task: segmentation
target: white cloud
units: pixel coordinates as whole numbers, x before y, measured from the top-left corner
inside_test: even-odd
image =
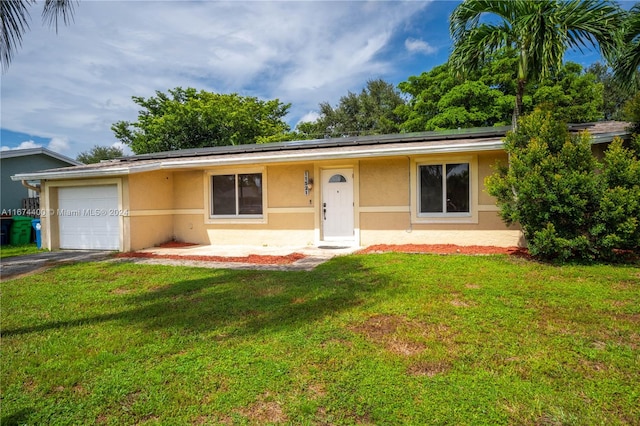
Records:
[[[68,140],[65,138],[53,137],[50,141],[47,146],[48,149],[55,152],[62,153],[68,151],[70,147]]]
[[[408,19],[428,6],[428,2],[178,2],[174,1],[130,2],[85,1],[77,5],[74,22],[68,27],[60,27],[58,34],[37,22],[38,10],[32,10],[33,22],[3,79],[2,96],[3,109],[2,127],[10,130],[52,139],[51,145],[70,154],[88,150],[95,145],[112,145],[116,140],[110,126],[120,120],[135,121],[139,107],[131,100],[132,96],[152,97],[156,90],[163,91],[179,86],[226,93],[237,93],[292,103],[289,119],[294,122],[323,101],[334,103],[349,90],[358,91],[367,79],[385,76],[402,65],[390,57],[381,56],[381,52],[388,48],[395,32],[404,27]],[[406,39],[405,46],[425,52],[426,41]]]
[[[296,125],[297,125],[303,122],[313,122],[317,120],[320,116],[320,113],[316,111],[309,111],[301,117]]]
[[[11,147],[5,146],[0,147],[0,150],[5,151],[11,150],[26,149],[38,148],[42,146],[43,145],[38,144],[32,140],[27,140],[29,141],[24,141],[19,144],[19,145],[15,147]]]
[[[405,41],[405,47],[409,52],[414,53],[422,53],[428,55],[436,53],[437,49],[429,44],[429,43],[423,40],[411,38],[407,38]]]

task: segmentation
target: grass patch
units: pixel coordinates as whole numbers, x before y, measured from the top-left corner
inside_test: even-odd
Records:
[[[38,249],[36,244],[29,244],[25,245],[21,245],[15,246],[8,245],[4,246],[0,246],[0,258],[6,258],[23,255],[38,253],[45,251],[44,249]]]
[[[341,256],[309,272],[236,271],[100,262],[62,266],[34,276],[2,283],[2,382],[2,424],[253,424],[276,423],[307,424],[635,424],[640,416],[640,269],[629,266],[550,266],[502,256],[483,257],[383,254]]]

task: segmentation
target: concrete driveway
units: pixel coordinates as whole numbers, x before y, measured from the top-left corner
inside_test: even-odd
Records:
[[[106,259],[111,256],[111,252],[105,251],[87,251],[65,250],[63,251],[45,252],[11,257],[0,260],[0,281],[3,281],[34,273],[43,271],[59,264],[72,263],[83,261],[93,261]]]
[[[143,264],[160,264],[178,266],[189,266],[213,268],[291,271],[308,271],[336,256],[348,254],[358,251],[359,247],[326,246],[314,247],[267,247],[245,246],[190,246],[179,248],[160,248],[156,247],[138,251],[138,253],[147,253],[157,256],[153,258],[113,258],[113,252],[104,251],[66,250],[39,253],[12,257],[0,260],[0,282],[23,276],[44,271],[56,265],[86,261],[97,261],[110,259],[114,261],[131,262]],[[293,253],[302,253],[305,257],[291,264],[284,265],[229,262],[224,262],[224,257],[243,257],[251,254],[255,255],[284,256]],[[221,261],[208,261],[190,260],[194,257],[218,256],[222,257]]]

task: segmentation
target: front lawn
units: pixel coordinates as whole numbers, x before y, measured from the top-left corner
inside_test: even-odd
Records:
[[[21,255],[32,254],[44,251],[46,251],[42,249],[38,249],[36,244],[28,244],[24,245],[20,245],[14,246],[9,245],[5,246],[0,246],[0,258],[7,258]]]
[[[640,417],[640,268],[628,266],[550,266],[504,256],[483,257],[394,254],[344,256],[333,260],[310,272],[235,271],[103,262],[63,266],[41,274],[1,283],[1,405],[2,425],[17,424],[437,424],[447,425],[512,424],[536,425],[637,424]]]

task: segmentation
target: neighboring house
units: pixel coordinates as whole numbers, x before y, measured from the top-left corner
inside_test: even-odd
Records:
[[[4,215],[15,215],[22,212],[24,199],[34,199],[39,196],[36,190],[25,187],[21,181],[12,181],[11,176],[22,173],[27,173],[45,169],[58,168],[81,165],[84,164],[45,148],[41,147],[37,148],[21,149],[0,151],[0,169],[1,173],[0,204],[0,209]],[[38,182],[32,182],[32,187],[40,183]]]
[[[360,245],[409,243],[512,246],[524,244],[518,227],[507,227],[500,219],[495,201],[484,189],[484,179],[493,172],[492,165],[507,161],[502,140],[508,128],[486,128],[472,130],[358,137],[207,148],[133,156],[91,165],[19,174],[12,179],[41,180],[41,206],[46,214],[42,218],[43,246],[50,249],[97,249],[131,251],[153,246],[171,240],[209,245]],[[587,126],[594,136],[593,142],[596,152],[616,136],[628,136],[622,124],[599,124]]]

